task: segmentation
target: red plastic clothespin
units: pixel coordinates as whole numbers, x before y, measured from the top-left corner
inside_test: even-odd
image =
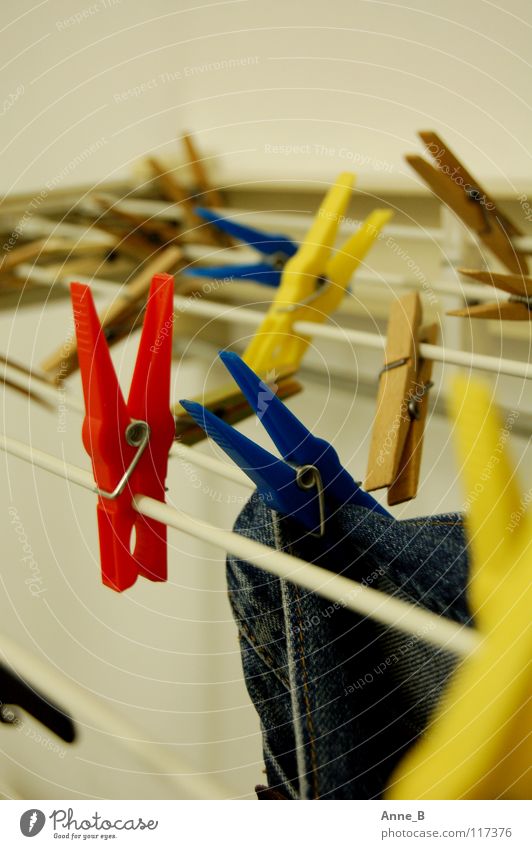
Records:
[[[122,591],[133,585],[139,574],[153,581],[165,581],[167,577],[166,525],[140,515],[132,506],[133,495],[143,494],[164,502],[169,449],[175,436],[175,421],[170,409],[170,386],[173,315],[173,276],[162,274],[153,277],[127,406],[124,400],[89,286],[78,283],[70,284],[86,412],[82,432],[84,446],[91,458],[99,498],[97,510],[103,583],[117,591]]]

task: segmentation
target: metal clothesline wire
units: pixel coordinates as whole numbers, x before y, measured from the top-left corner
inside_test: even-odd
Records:
[[[339,607],[347,608],[365,617],[370,617],[383,625],[417,637],[431,644],[465,658],[480,645],[480,636],[473,629],[459,625],[423,609],[283,552],[196,518],[185,512],[144,495],[135,495],[132,505],[140,514],[158,521],[203,541],[221,548],[271,574],[294,583],[329,600]],[[90,473],[59,458],[0,434],[0,450],[19,458],[94,493],[96,485]]]
[[[488,302],[504,300],[507,296],[498,289],[477,283],[460,280],[450,280],[438,279],[429,283],[419,268],[417,276],[386,271],[382,273],[364,271],[363,267],[357,271],[353,278],[353,283],[357,288],[360,284],[380,287],[382,292],[383,286],[392,291],[396,288],[402,288],[425,289],[431,292],[447,296]],[[256,260],[256,253],[249,248],[238,248],[235,257],[235,249],[231,248],[212,246],[205,246],[192,244],[186,246],[187,260],[210,260],[211,263],[220,261],[220,254],[227,254],[222,258],[232,262],[236,259],[241,263],[250,263]],[[338,312],[342,313],[342,306]]]

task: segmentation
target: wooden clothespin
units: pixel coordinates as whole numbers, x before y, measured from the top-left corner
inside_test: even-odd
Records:
[[[178,247],[172,246],[159,254],[129,283],[122,288],[121,292],[112,302],[101,316],[102,329],[109,346],[122,338],[141,321],[146,300],[153,276],[175,270],[184,256]],[[54,383],[59,383],[78,368],[77,344],[75,339],[70,338],[42,363],[41,367]]]
[[[46,250],[47,239],[40,239],[35,241],[29,242],[21,246],[10,251],[3,252],[0,256],[0,273],[9,272],[18,265],[34,259],[38,257]]]
[[[366,480],[363,486],[369,491],[388,486],[388,504],[393,505],[415,497],[418,487],[424,429],[428,408],[428,391],[431,387],[432,361],[418,356],[418,342],[436,343],[437,324],[421,328],[421,302],[418,293],[411,293],[396,301],[391,308],[388,327],[385,363],[380,375],[377,409],[372,435]]]
[[[39,257],[46,249],[47,239],[39,239],[0,253],[0,293],[2,297],[2,307],[16,306],[20,300],[22,290],[26,293],[32,287],[32,283],[17,277],[17,267]],[[16,299],[13,305],[11,300],[14,295]],[[33,287],[38,291],[39,287]]]
[[[206,227],[204,222],[195,212],[193,199],[189,192],[183,187],[174,174],[169,170],[156,158],[152,156],[147,160],[156,178],[159,189],[164,198],[179,205],[182,210],[185,224],[188,231],[193,234],[201,233],[205,240],[213,243],[213,237],[210,233],[211,228]],[[200,241],[196,236],[195,241]]]
[[[211,187],[200,157],[190,134],[184,134],[182,138],[186,156],[193,173],[193,178],[197,188],[191,192],[187,191],[181,184],[173,172],[165,168],[157,158],[152,156],[147,159],[148,163],[156,177],[159,188],[163,197],[180,205],[188,233],[187,238],[196,242],[226,246],[228,245],[227,237],[214,227],[205,224],[204,220],[195,213],[196,195],[199,194],[198,205],[207,206],[223,206],[223,200],[218,192]]]
[[[203,164],[203,160],[190,133],[183,133],[182,142],[189,165],[191,169],[195,186],[195,199],[199,206],[216,209],[224,205],[221,193],[216,189],[212,187]],[[217,227],[208,227],[208,237],[214,243],[226,247],[232,246],[236,243],[232,238]]]
[[[513,273],[527,274],[528,266],[525,255],[512,245],[512,237],[523,235],[515,224],[504,214],[493,200],[435,132],[431,131],[423,131],[418,134],[437,163],[436,167],[419,155],[406,155],[407,161],[443,203],[450,207],[507,268]]]
[[[448,315],[476,318],[507,320],[517,320],[532,321],[532,277],[527,277],[519,274],[509,275],[479,270],[458,269],[459,273],[477,281],[502,290],[510,294],[510,299],[470,306],[459,310],[449,311]]]
[[[97,256],[102,256],[103,250],[102,245],[77,243],[60,236],[44,238],[25,243],[8,251],[0,252],[0,273],[3,281],[6,276],[14,274],[17,267],[31,261],[43,258],[48,262],[55,257],[64,257],[66,253],[70,257],[78,254]]]
[[[131,228],[131,232],[125,237],[135,236],[145,244],[145,254],[150,254],[158,247],[163,247],[176,242],[178,238],[178,232],[176,228],[164,220],[153,218],[147,220],[143,217],[123,210],[118,204],[118,199],[112,199],[98,195],[93,197],[96,203],[101,207],[106,218],[113,217]],[[119,232],[114,227],[114,233]]]
[[[243,393],[235,386],[231,384],[192,399],[202,404],[205,408],[228,424],[235,424],[255,414]],[[176,439],[186,445],[192,445],[206,438],[205,432],[180,403],[174,406],[174,414],[176,425]],[[295,377],[293,370],[283,373],[266,375],[263,382],[277,398],[284,400],[302,391],[302,386]]]
[[[1,381],[2,385],[30,399],[31,401],[41,405],[49,412],[54,412],[55,407],[50,400],[44,398],[37,393],[18,384],[14,381],[4,377]]]

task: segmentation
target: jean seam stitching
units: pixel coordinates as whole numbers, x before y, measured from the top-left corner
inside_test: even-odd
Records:
[[[273,674],[277,675],[285,687],[289,690],[290,688],[289,682],[279,670],[275,663],[275,661],[268,651],[263,648],[257,641],[253,634],[248,630],[247,625],[240,620],[238,626],[245,638],[249,640],[258,654],[268,667]]]

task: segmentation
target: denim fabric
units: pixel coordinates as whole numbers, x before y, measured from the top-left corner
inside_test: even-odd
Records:
[[[229,595],[238,628],[246,683],[261,720],[264,754],[269,785],[293,799],[370,799],[380,797],[396,764],[424,729],[456,662],[453,655],[416,638],[386,627],[231,556],[227,560]],[[304,535],[295,523],[274,513],[254,494],[236,521],[236,532],[297,556],[463,624],[471,624],[465,597],[468,565],[466,541],[461,517],[455,514],[401,521],[348,504],[329,519],[322,539]]]

